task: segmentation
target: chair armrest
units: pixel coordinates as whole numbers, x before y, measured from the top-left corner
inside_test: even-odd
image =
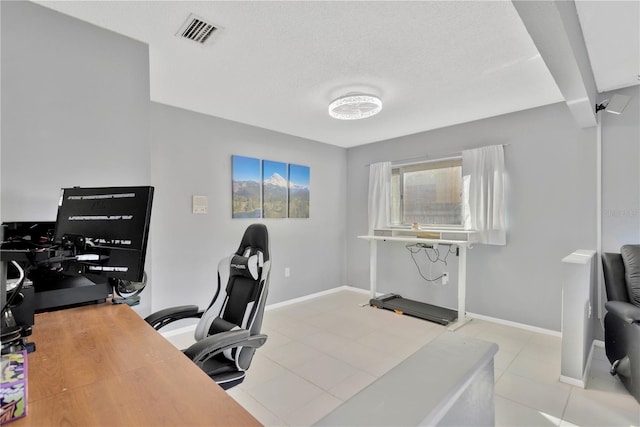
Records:
[[[619,301],[609,301],[605,303],[605,307],[609,313],[611,313],[618,317],[627,323],[632,324],[630,323],[640,322],[640,308],[630,303]]]
[[[184,306],[180,306],[164,309],[147,316],[144,320],[151,325],[154,329],[158,330],[168,324],[181,319],[190,318],[201,318],[203,313],[196,305],[188,305]]]
[[[183,351],[193,362],[200,366],[206,361],[212,357],[228,349],[240,347],[260,348],[266,341],[268,336],[261,334],[250,336],[248,330],[244,329],[239,329],[230,331],[218,333],[207,337],[195,343]]]

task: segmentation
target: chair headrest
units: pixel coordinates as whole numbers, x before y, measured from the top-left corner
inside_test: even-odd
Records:
[[[235,254],[242,256],[248,256],[260,253],[262,254],[262,261],[266,261],[269,260],[269,239],[267,227],[263,224],[258,223],[256,224],[251,224],[245,231],[238,249]]]
[[[234,255],[231,260],[230,265],[230,276],[238,276],[250,278],[255,280],[259,277],[260,273],[261,265],[259,262],[259,256],[256,254],[248,257],[238,255]]]

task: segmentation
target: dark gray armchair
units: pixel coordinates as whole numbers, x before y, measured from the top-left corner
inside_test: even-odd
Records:
[[[606,253],[602,255],[606,292],[608,301],[605,305],[607,312],[604,319],[605,347],[607,357],[612,364],[611,375],[617,375],[631,394],[640,402],[640,245],[623,245],[620,253]]]
[[[266,342],[267,336],[261,333],[261,326],[268,290],[271,262],[267,227],[263,224],[252,224],[246,229],[239,248],[235,253],[218,263],[218,281],[215,295],[206,311],[199,311],[198,306],[183,306],[165,309],[150,315],[145,320],[157,330],[174,321],[186,318],[199,318],[195,333],[196,342],[182,352],[222,387],[228,389],[242,382],[249,367],[255,351]]]

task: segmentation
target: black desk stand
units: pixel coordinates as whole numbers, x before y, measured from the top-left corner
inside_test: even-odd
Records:
[[[29,352],[35,351],[35,344],[27,341],[27,337],[31,335],[32,327],[34,321],[33,298],[33,288],[17,286],[12,292],[7,290],[7,277],[8,263],[13,262],[21,270],[17,260],[23,259],[26,255],[21,251],[10,251],[2,250],[0,258],[0,307],[4,308],[1,313],[0,322],[1,335],[0,333],[1,353],[5,354],[25,349]],[[13,294],[16,292],[18,293],[14,298]],[[20,273],[24,276],[24,270]],[[24,284],[24,277],[21,283]],[[8,301],[12,303],[9,306]]]

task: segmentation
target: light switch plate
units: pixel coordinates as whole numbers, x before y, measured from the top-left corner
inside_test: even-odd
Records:
[[[201,195],[193,195],[192,200],[192,214],[208,214],[208,197]]]

